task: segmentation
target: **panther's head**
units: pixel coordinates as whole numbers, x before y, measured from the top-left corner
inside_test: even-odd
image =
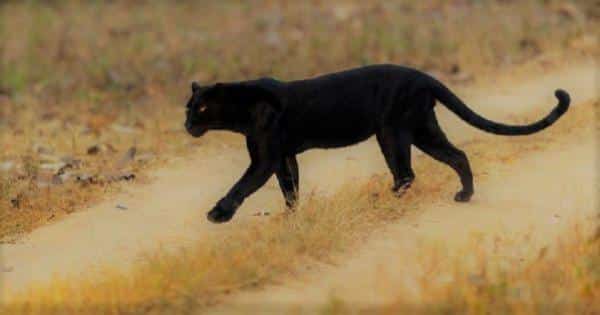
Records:
[[[200,86],[196,81],[191,84],[192,94],[186,106],[186,116],[185,127],[189,134],[195,137],[200,137],[209,130],[218,128],[222,124],[223,106],[216,99],[214,91],[216,86],[204,87]]]
[[[189,134],[195,137],[199,137],[209,130],[228,130],[242,133],[250,129],[267,128],[274,122],[281,109],[280,101],[274,94],[251,82],[235,83],[218,83],[208,86],[200,86],[196,81],[191,84],[192,95],[187,104],[185,127]]]

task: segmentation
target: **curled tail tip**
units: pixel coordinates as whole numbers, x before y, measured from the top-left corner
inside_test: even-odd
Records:
[[[555,92],[555,95],[559,101],[561,105],[566,106],[568,106],[570,103],[570,95],[565,91],[561,89],[557,89]]]
[[[565,91],[561,89],[556,89],[555,94],[556,98],[560,101],[557,107],[559,109],[560,113],[561,114],[565,112],[566,112],[569,107],[571,100],[570,95]]]

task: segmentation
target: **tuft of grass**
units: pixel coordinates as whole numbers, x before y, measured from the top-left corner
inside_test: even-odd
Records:
[[[201,240],[194,246],[176,253],[161,252],[150,254],[130,271],[126,273],[107,269],[99,271],[101,278],[57,279],[50,284],[41,284],[24,292],[14,293],[5,300],[5,310],[11,314],[131,314],[154,313],[186,314],[219,302],[224,295],[236,290],[259,286],[294,270],[300,263],[313,260],[326,261],[335,253],[358,241],[384,223],[399,219],[409,212],[417,211],[443,196],[447,198],[455,192],[447,183],[457,178],[448,168],[430,159],[419,159],[414,170],[429,180],[416,183],[412,189],[400,199],[394,197],[389,190],[389,177],[375,176],[363,185],[350,185],[328,198],[311,197],[302,203],[296,212],[277,215],[265,222],[251,223],[243,229],[233,231],[220,239]],[[586,131],[594,123],[589,111],[598,110],[600,103],[595,102],[574,107],[571,112],[545,133],[519,139],[496,139],[492,142],[474,141],[465,146],[465,150],[479,152],[470,158],[475,170],[482,170],[499,162],[508,163],[527,153],[550,145],[560,145],[561,136],[568,134],[570,139]],[[326,311],[333,312],[345,309],[335,300]],[[502,287],[492,283],[485,290],[489,292],[504,292]],[[530,117],[539,117],[540,112],[535,112]],[[440,312],[454,305],[441,307]],[[477,173],[479,179],[485,175]]]
[[[5,175],[0,173],[0,200],[4,202],[8,201],[11,195],[12,184],[10,179],[5,176]],[[4,205],[2,206],[6,206],[8,205]]]

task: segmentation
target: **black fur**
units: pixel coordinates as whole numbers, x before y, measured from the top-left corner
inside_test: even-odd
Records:
[[[455,196],[455,201],[468,201],[474,192],[471,170],[466,155],[449,142],[437,122],[433,108],[437,100],[469,124],[488,132],[501,135],[525,135],[540,131],[553,123],[567,111],[570,101],[569,96],[565,91],[557,90],[555,94],[559,101],[558,106],[542,120],[526,126],[511,126],[487,120],[471,110],[455,95],[439,81],[417,70],[393,65],[374,65],[322,76],[311,79],[288,82],[267,79],[230,83],[220,83],[207,87],[192,83],[193,94],[189,102],[185,126],[190,134],[197,137],[212,129],[230,130],[246,136],[251,163],[242,177],[208,214],[208,219],[216,223],[229,221],[243,200],[262,186],[272,175],[276,175],[288,206],[293,208],[298,196],[298,168],[295,155],[311,148],[335,148],[355,144],[375,135],[394,179],[393,190],[400,193],[409,187],[415,176],[411,167],[410,146],[414,145],[424,152],[454,169],[460,177],[462,188]]]

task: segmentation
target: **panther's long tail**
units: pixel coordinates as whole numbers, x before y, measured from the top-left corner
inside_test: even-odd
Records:
[[[544,118],[534,123],[527,125],[508,125],[488,120],[473,111],[466,105],[453,93],[439,81],[433,79],[432,88],[433,95],[450,110],[471,125],[487,132],[500,135],[526,135],[534,133],[544,129],[553,124],[561,116],[567,111],[570,103],[570,97],[568,93],[560,89],[555,91],[555,95],[559,101],[558,105]]]

